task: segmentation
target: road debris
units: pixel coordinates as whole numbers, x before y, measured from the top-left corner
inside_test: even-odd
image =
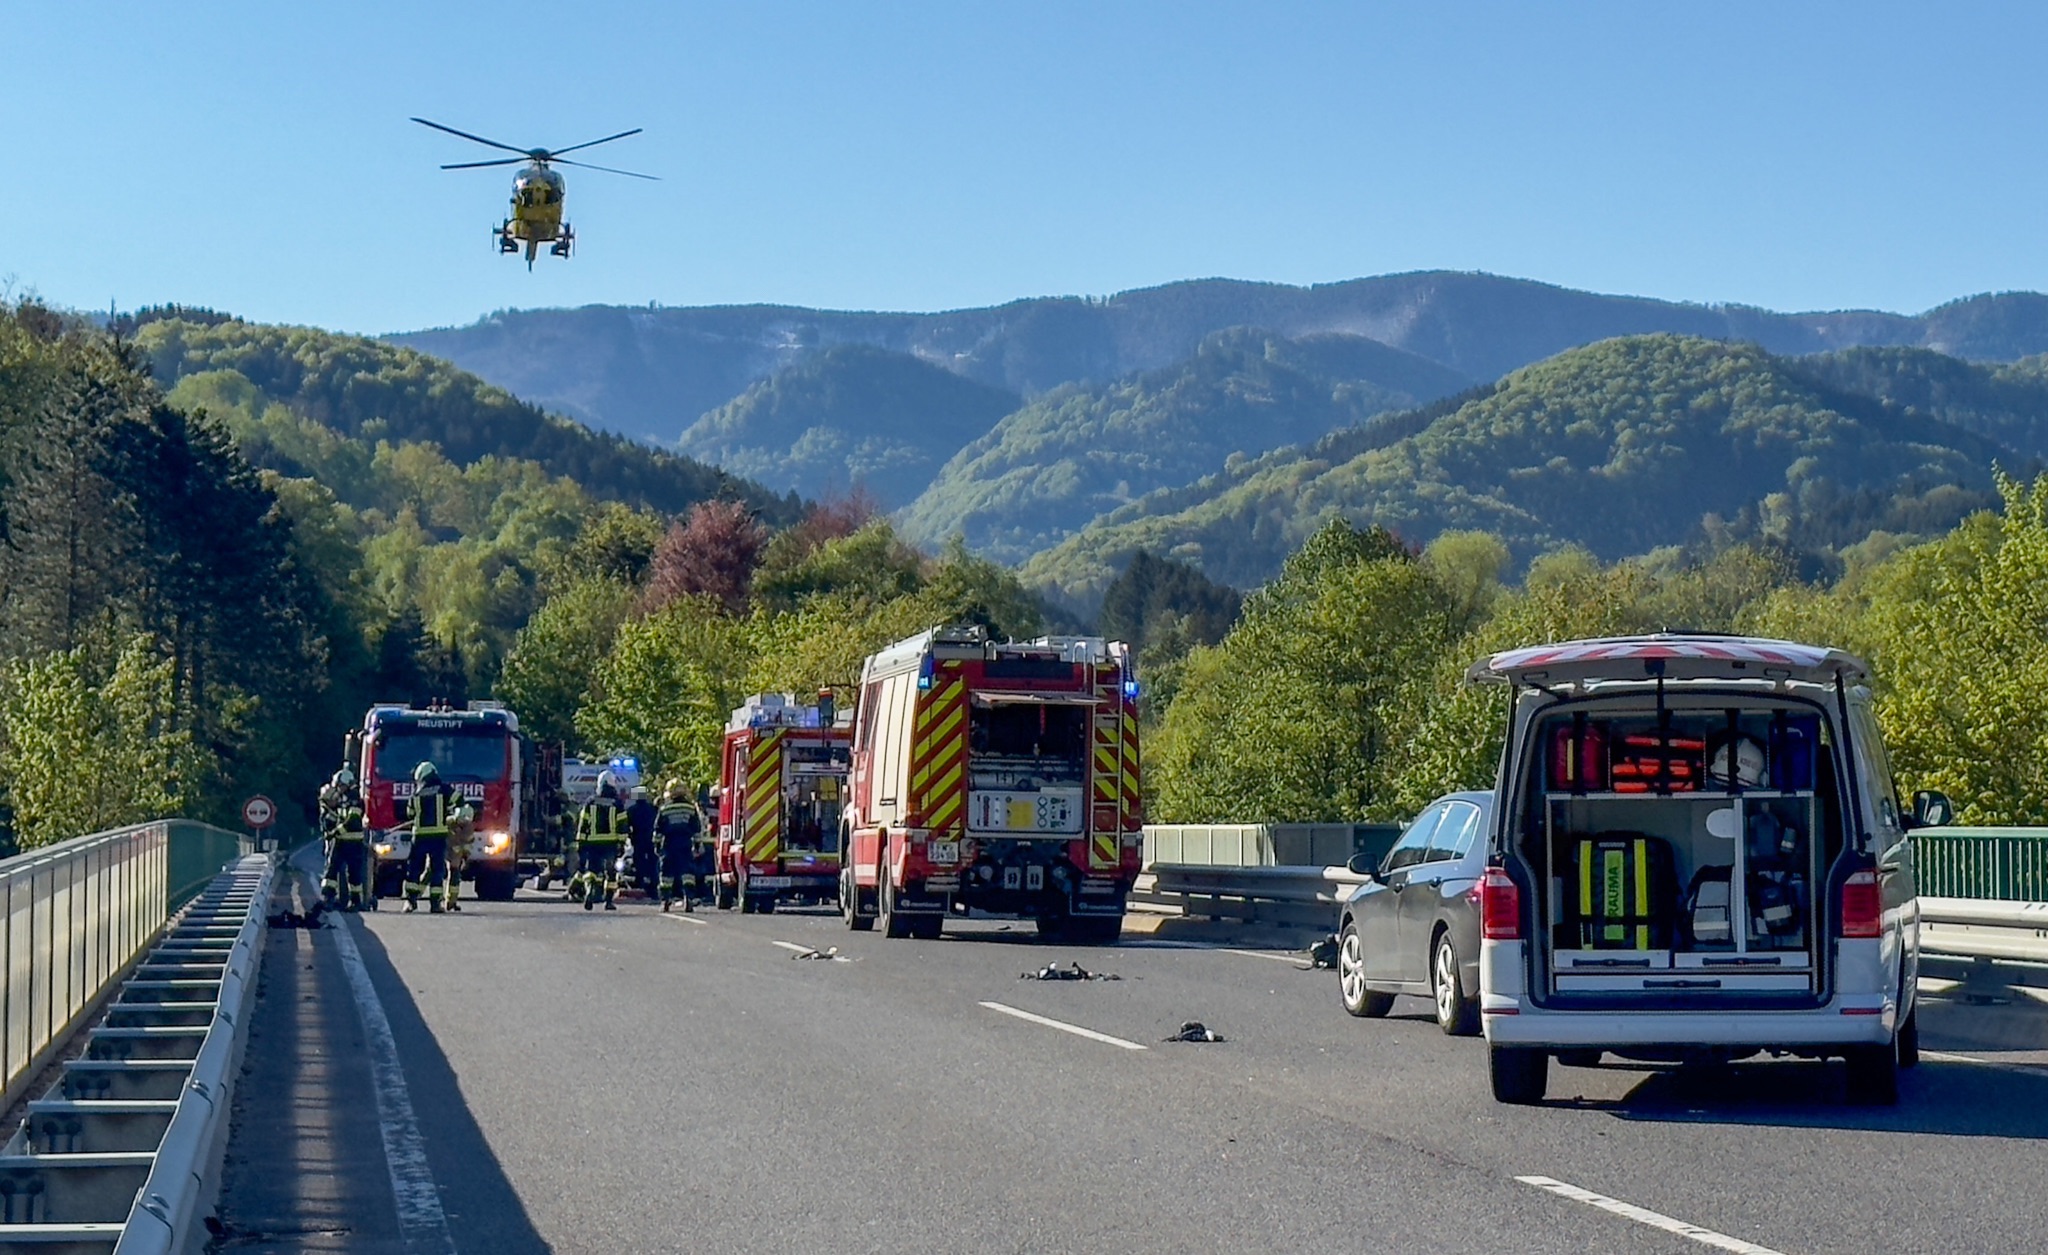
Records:
[[[791,958],[797,960],[849,961],[844,957],[840,955],[837,946],[832,946],[822,950],[812,948],[792,953]]]
[[[309,911],[303,914],[288,910],[268,915],[265,920],[270,928],[308,929],[320,929],[326,927],[322,919],[328,909],[325,903],[316,902]]]
[[[1333,934],[1314,943],[1306,949],[1306,953],[1310,963],[1310,969],[1335,969],[1338,964],[1340,945],[1337,935]]]
[[[1169,1042],[1222,1042],[1226,1039],[1200,1022],[1191,1020],[1183,1023],[1178,1031],[1163,1040]]]
[[[1050,964],[1034,972],[1020,973],[1019,979],[1050,981],[1115,981],[1123,979],[1118,974],[1089,972],[1076,961],[1066,967]]]

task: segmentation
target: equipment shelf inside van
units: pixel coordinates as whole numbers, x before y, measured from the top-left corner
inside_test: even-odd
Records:
[[[1551,991],[1562,998],[1650,992],[1688,1000],[1757,993],[1810,997],[1818,991],[1816,911],[1826,907],[1812,891],[1842,854],[1841,811],[1833,780],[1832,747],[1820,734],[1825,722],[1812,704],[1737,694],[1655,694],[1567,701],[1539,719],[1527,747],[1544,760],[1523,774],[1528,794],[1519,810],[1522,856],[1539,875]]]

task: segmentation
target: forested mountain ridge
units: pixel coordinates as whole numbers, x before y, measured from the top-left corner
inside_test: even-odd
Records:
[[[1924,347],[1965,359],[2007,361],[2048,351],[2048,298],[2034,292],[1973,296],[1915,315],[1867,311],[1780,313],[1743,306],[1690,304],[1577,291],[1548,284],[1476,273],[1416,272],[1310,286],[1204,279],[1124,292],[1105,298],[1051,297],[928,314],[836,311],[762,305],[678,308],[596,307],[497,312],[469,326],[404,332],[386,338],[443,357],[526,399],[608,430],[662,443],[762,379],[833,345],[859,343],[918,357],[984,384],[1031,397],[1067,383],[1100,382],[1184,360],[1210,333],[1254,325],[1288,338],[1327,333],[1362,335],[1435,361],[1472,380],[1492,379],[1571,348],[1618,336],[1666,332],[1716,339],[1754,341],[1775,354],[1807,354],[1867,345]]]
[[[778,489],[817,498],[864,490],[890,509],[907,504],[962,445],[985,434],[996,421],[1022,403],[1017,394],[967,379],[917,358],[861,344],[831,347],[781,370],[700,419],[683,432],[679,451]]]
[[[1992,466],[2022,474],[2047,454],[2048,387],[2038,362],[1990,368],[1922,352],[1860,352],[1803,359],[1777,358],[1756,347],[1677,336],[1617,338],[1520,370],[1456,405],[1385,417],[1298,449],[1277,451],[1179,489],[1162,491],[1108,515],[1025,567],[1026,580],[1086,605],[1140,549],[1195,561],[1209,577],[1247,588],[1271,579],[1283,558],[1330,516],[1385,527],[1418,545],[1449,529],[1480,529],[1501,535],[1518,561],[1565,544],[1611,559],[1700,540],[1755,539],[1818,554],[1836,553],[1880,531],[1926,537],[1993,502]]]
[[[676,514],[703,500],[724,496],[746,501],[779,523],[794,520],[799,505],[699,461],[656,450],[552,414],[443,361],[404,347],[310,328],[254,324],[232,319],[197,321],[175,318],[146,322],[133,334],[155,377],[167,391],[189,376],[233,371],[265,397],[347,441],[435,444],[458,467],[489,457],[531,461],[549,474],[573,480],[592,496]],[[308,469],[279,463],[272,468],[293,475]],[[260,450],[248,449],[259,465],[270,465]]]
[[[1154,490],[1185,484],[1224,467],[1226,460],[1308,442],[1388,410],[1407,408],[1468,386],[1470,381],[1444,366],[1360,336],[1331,334],[1289,339],[1250,328],[1214,333],[1184,362],[1099,385],[1068,385],[1040,397],[959,451],[903,515],[906,536],[933,545],[959,534],[973,550],[1014,563],[1050,547],[1095,518]]]

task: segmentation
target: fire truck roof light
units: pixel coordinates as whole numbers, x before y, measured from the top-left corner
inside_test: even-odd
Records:
[[[1139,697],[1140,689],[1139,681],[1134,678],[1124,681],[1123,690],[1125,697],[1134,700]]]

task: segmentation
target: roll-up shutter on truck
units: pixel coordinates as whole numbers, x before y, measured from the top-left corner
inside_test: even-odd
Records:
[[[912,739],[910,825],[937,834],[957,835],[965,831],[967,784],[968,698],[966,684],[956,669],[942,669],[933,677],[933,684],[917,704]]]
[[[779,729],[761,732],[754,743],[748,764],[744,800],[743,836],[744,857],[751,865],[776,859],[782,800],[781,776],[783,734]]]

